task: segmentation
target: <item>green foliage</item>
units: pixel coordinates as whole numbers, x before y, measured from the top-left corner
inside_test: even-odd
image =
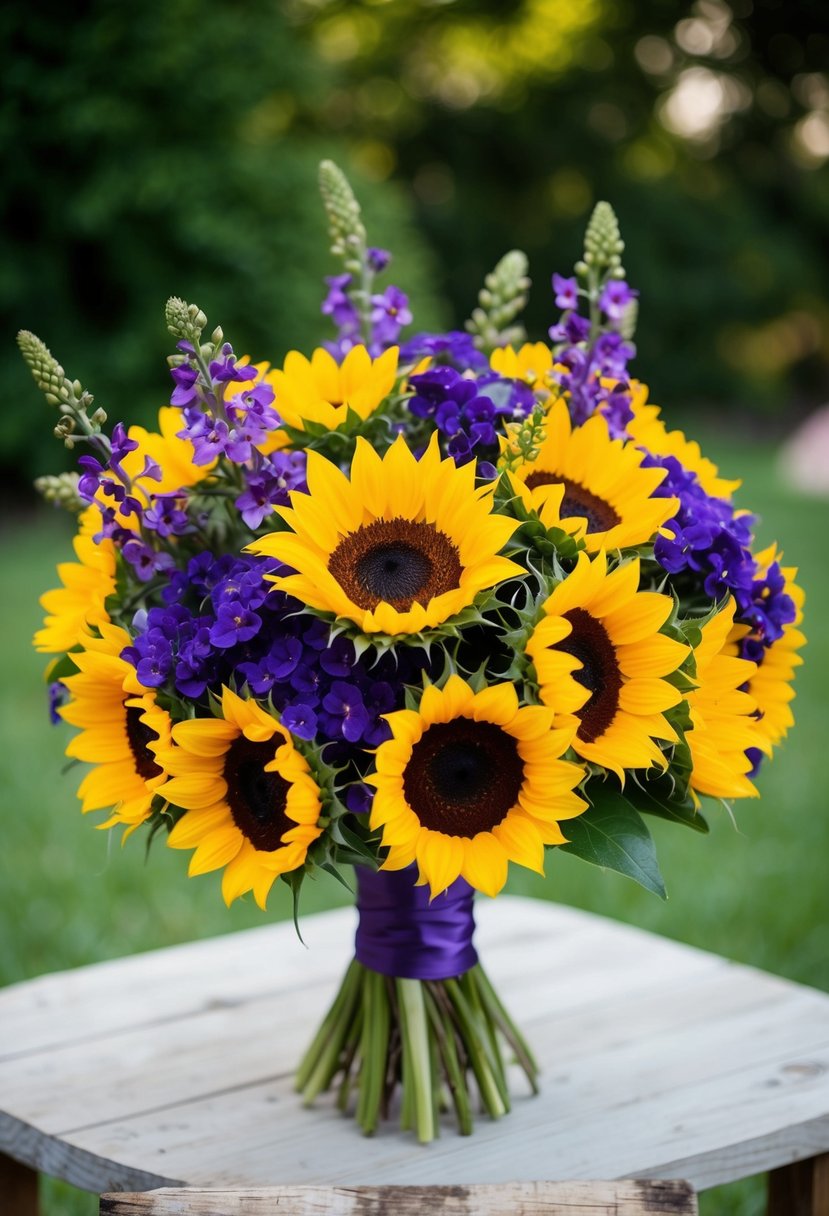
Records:
[[[589,810],[564,825],[568,843],[559,847],[563,852],[570,853],[592,864],[621,873],[663,898],[667,895],[660,871],[653,840],[639,813],[626,797],[607,783],[594,780],[587,786],[587,796],[591,804]]]
[[[829,325],[824,286],[829,274],[829,179],[824,158],[810,152],[802,137],[804,121],[823,129],[829,37],[826,5],[819,0],[792,3],[671,5],[659,0],[584,3],[438,4],[294,0],[313,37],[355,40],[344,66],[355,97],[347,130],[356,138],[382,139],[395,153],[398,179],[414,184],[423,228],[438,253],[456,318],[466,316],[483,274],[505,248],[520,240],[536,283],[524,320],[529,334],[544,335],[554,315],[548,274],[568,269],[578,253],[583,226],[597,198],[611,200],[625,234],[627,273],[642,295],[637,372],[652,387],[656,401],[719,401],[757,411],[819,402],[829,386],[825,355]],[[677,88],[695,81],[724,100],[718,113],[691,136],[674,131]],[[686,92],[683,111],[698,122],[702,107]],[[381,96],[382,111],[366,103]]]
[[[498,346],[510,344],[518,347],[526,338],[526,332],[522,324],[513,324],[514,320],[526,305],[531,282],[527,274],[528,264],[526,256],[521,250],[512,250],[501,258],[491,273],[486,276],[484,286],[478,293],[478,306],[466,324],[466,329],[475,336],[477,345],[488,354]]]
[[[320,311],[324,275],[337,272],[325,238],[325,218],[317,193],[317,167],[337,139],[340,159],[349,160],[341,135],[332,137],[325,116],[335,77],[270,0],[248,0],[242,7],[223,0],[204,8],[188,0],[150,0],[140,7],[91,0],[80,19],[65,6],[51,4],[35,9],[13,0],[0,11],[0,38],[8,51],[0,132],[4,171],[0,194],[4,220],[0,233],[0,311],[7,319],[6,331],[27,325],[70,359],[115,421],[151,423],[157,408],[169,399],[163,303],[171,293],[198,300],[208,315],[219,317],[238,352],[278,363],[291,347],[306,347],[332,333]],[[428,253],[412,228],[411,207],[403,190],[353,172],[356,189],[365,198],[364,219],[373,243],[394,249],[393,280],[406,284],[421,327],[437,325]],[[0,453],[7,469],[18,476],[58,471],[63,458],[51,439],[49,417],[39,408],[16,351],[8,341],[0,353],[8,404],[0,416]]]

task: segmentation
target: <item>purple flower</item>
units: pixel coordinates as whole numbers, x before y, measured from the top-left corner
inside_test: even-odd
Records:
[[[356,653],[352,642],[347,637],[339,636],[328,646],[319,652],[319,664],[323,671],[332,677],[343,678],[352,674],[356,660]]]
[[[277,452],[262,460],[256,472],[248,474],[246,490],[234,501],[248,527],[256,530],[275,505],[288,505],[290,490],[306,490],[306,456],[304,452]]]
[[[457,401],[450,400],[439,403],[435,411],[434,418],[436,426],[440,432],[450,437],[456,434],[461,430],[460,407]]]
[[[77,462],[83,471],[78,482],[78,493],[83,500],[89,503],[93,502],[100,486],[104,467],[94,457],[87,455],[81,455]]]
[[[552,279],[552,283],[555,294],[555,302],[557,307],[563,310],[574,310],[578,308],[579,299],[577,279],[573,278],[566,278],[554,272]]]
[[[181,491],[151,496],[151,506],[144,510],[143,521],[145,526],[163,538],[185,535],[192,530],[192,525],[186,511],[182,507],[187,501],[186,496]]]
[[[194,450],[193,460],[194,464],[202,466],[210,463],[226,451],[230,435],[227,423],[222,419],[212,420],[212,425],[205,427],[203,433],[183,431],[178,433],[179,437],[189,438],[193,444]]]
[[[122,550],[124,557],[132,566],[136,576],[141,582],[147,582],[157,573],[168,570],[174,565],[174,561],[170,554],[156,551],[137,538],[127,541],[124,545]]]
[[[61,706],[65,704],[68,699],[68,691],[63,683],[59,681],[54,681],[49,683],[48,688],[48,706],[50,723],[53,725],[59,724],[62,720],[61,716],[58,712]]]
[[[400,351],[400,364],[413,363],[427,356],[432,358],[437,364],[449,364],[462,369],[469,369],[477,371],[488,370],[489,362],[485,355],[475,346],[473,336],[463,331],[451,331],[441,334],[424,333],[415,336],[402,345]]]
[[[638,292],[630,288],[624,280],[610,280],[605,286],[599,298],[599,307],[609,319],[616,321],[621,320],[629,303],[638,296]]]
[[[386,250],[376,247],[369,247],[367,250],[367,260],[369,268],[375,273],[381,273],[389,264],[391,260],[391,254]]]
[[[257,369],[249,364],[239,366],[234,353],[230,344],[226,342],[222,347],[218,358],[214,357],[209,366],[209,372],[213,381],[219,383],[232,382],[245,382],[256,378],[258,374]]]
[[[111,436],[112,458],[113,461],[120,463],[128,453],[137,449],[138,442],[129,438],[122,422],[117,422],[114,427]]]
[[[198,399],[199,394],[198,389],[199,372],[196,368],[186,364],[171,369],[171,375],[176,386],[170,398],[171,404],[182,408],[194,404]]]
[[[563,342],[573,345],[586,341],[590,332],[590,323],[589,319],[575,312],[570,312],[561,321],[549,329],[549,335],[553,342]]]
[[[386,347],[396,342],[401,329],[412,322],[412,314],[408,305],[408,298],[398,287],[390,286],[380,295],[373,295],[371,299],[372,309],[370,317],[373,327],[373,343]]]
[[[329,316],[337,327],[339,340],[353,342],[359,335],[361,322],[359,313],[348,293],[353,278],[349,273],[327,277],[328,293],[321,307],[322,313]]]
[[[329,692],[323,697],[322,704],[324,712],[321,716],[322,725],[328,734],[336,739],[338,733],[350,743],[356,743],[361,739],[370,722],[370,716],[364,704],[360,689],[354,685],[341,681],[334,681]]]
[[[363,782],[356,782],[346,787],[344,798],[345,805],[349,811],[355,814],[365,814],[371,809],[374,793],[374,789]]]
[[[308,741],[312,740],[316,734],[318,721],[317,714],[313,708],[301,701],[288,704],[281,713],[282,724],[293,734]]]
[[[238,600],[222,603],[218,610],[215,623],[210,630],[210,640],[213,645],[225,649],[251,639],[259,632],[262,621],[258,614]]]

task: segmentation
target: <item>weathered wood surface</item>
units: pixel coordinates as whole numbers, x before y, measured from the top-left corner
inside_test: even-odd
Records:
[[[425,1149],[389,1124],[368,1141],[322,1097],[311,1112],[301,1108],[290,1083],[293,1069],[350,956],[355,914],[351,908],[305,919],[306,949],[296,940],[292,925],[281,924],[46,977],[0,992],[0,1151],[97,1193],[180,1185],[218,1187],[329,1183],[342,1185],[499,1183],[588,1178],[687,1178],[698,1190],[829,1151],[829,996],[573,909],[505,896],[477,907],[481,958],[542,1063],[542,1095],[531,1099],[517,1080],[513,1111],[503,1122],[480,1122],[472,1139],[458,1137],[448,1122],[439,1141]]]
[[[206,1190],[186,1191],[165,1189],[142,1194],[102,1196],[100,1207],[101,1216],[281,1216],[284,1212],[294,1216],[696,1216],[698,1209],[692,1188],[683,1181],[646,1181],[590,1182],[572,1181],[443,1187],[290,1187],[226,1191]]]

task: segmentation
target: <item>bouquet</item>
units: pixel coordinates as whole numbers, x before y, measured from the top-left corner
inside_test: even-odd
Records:
[[[56,434],[80,454],[77,473],[40,479],[43,495],[78,514],[75,559],[58,567],[61,586],[42,597],[47,616],[34,644],[55,657],[47,669],[53,717],[76,728],[66,755],[89,766],[78,790],[84,812],[106,812],[101,827],[163,836],[170,848],[190,851],[189,875],[219,871],[225,901],[251,894],[262,909],[277,879],[290,890],[296,919],[303,882],[324,872],[355,890],[360,917],[353,962],[296,1075],[306,1103],[335,1086],[338,1103],[370,1134],[398,1096],[401,1123],[426,1142],[436,1135],[442,1107],[452,1106],[461,1133],[471,1132],[475,1109],[497,1118],[509,1109],[508,1064],[515,1060],[536,1089],[533,1056],[476,957],[472,897],[499,895],[512,863],[542,874],[548,849],[614,869],[664,895],[646,816],[705,832],[701,801],[756,797],[754,775],[789,729],[803,595],[776,547],[754,552],[752,515],[732,501],[738,482],[725,479],[693,440],[668,427],[644,385],[629,375],[638,303],[621,263],[623,245],[612,208],[597,204],[574,275],[551,279],[558,315],[545,342],[527,343],[518,319],[529,286],[525,256],[511,251],[491,273],[465,331],[404,335],[413,320],[406,295],[396,286],[377,287],[390,254],[369,244],[355,197],[338,167],[324,161],[319,180],[335,255],[341,263],[321,307],[337,334],[310,355],[291,350],[277,367],[240,356],[197,307],[174,297],[167,306],[173,390],[154,431],[108,419],[32,333],[20,334],[21,351],[57,416]]]

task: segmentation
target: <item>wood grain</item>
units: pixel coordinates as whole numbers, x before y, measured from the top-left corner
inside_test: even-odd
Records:
[[[542,1062],[542,1094],[535,1099],[516,1081],[513,1112],[499,1123],[481,1121],[472,1138],[460,1138],[446,1122],[440,1140],[424,1149],[390,1123],[367,1141],[325,1096],[308,1112],[292,1091],[292,1069],[351,956],[354,923],[352,908],[305,918],[303,947],[286,923],[49,976],[0,992],[0,1152],[92,1191],[140,1191],[164,1186],[215,1187],[331,1184],[341,1186],[539,1182],[586,1178],[686,1178],[698,1189],[829,1152],[829,996],[590,914],[525,899],[504,897],[476,904],[481,959]]]
[[[162,1190],[143,1194],[102,1196],[100,1208],[101,1216],[281,1216],[282,1212],[295,1216],[695,1216],[698,1209],[692,1189],[684,1181],[572,1182],[487,1186],[356,1188],[294,1187],[226,1191],[206,1190]]]

